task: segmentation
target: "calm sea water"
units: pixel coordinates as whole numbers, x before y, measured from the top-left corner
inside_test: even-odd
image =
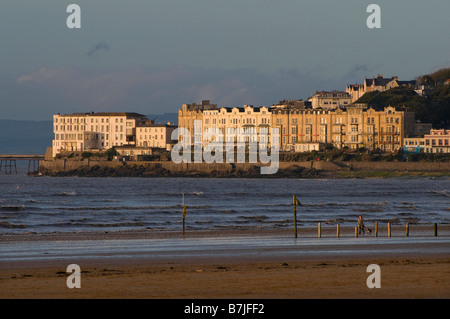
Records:
[[[292,194],[296,194],[302,203],[297,212],[298,225],[315,225],[319,222],[331,224],[355,225],[358,215],[362,214],[367,222],[371,221],[422,224],[450,222],[450,179],[408,178],[386,179],[221,179],[195,178],[127,178],[31,177],[23,174],[13,175],[0,174],[0,233],[61,232],[153,229],[158,230],[181,230],[182,193],[187,206],[186,229],[199,230],[260,228],[267,229],[292,228],[293,224]]]

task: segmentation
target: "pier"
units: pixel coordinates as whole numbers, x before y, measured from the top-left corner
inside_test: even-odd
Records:
[[[28,174],[34,174],[38,173],[39,169],[39,162],[45,159],[45,155],[33,154],[29,155],[21,154],[0,154],[0,173],[11,174],[17,174],[17,161],[20,160],[24,161],[28,161]]]

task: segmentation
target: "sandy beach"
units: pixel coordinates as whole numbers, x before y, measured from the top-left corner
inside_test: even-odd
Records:
[[[193,242],[207,242],[197,250],[182,254],[177,250],[167,253],[147,253],[134,245],[135,253],[126,255],[116,252],[107,255],[94,250],[89,258],[76,259],[81,269],[81,288],[69,289],[66,284],[67,276],[66,267],[75,260],[63,253],[56,255],[48,253],[38,258],[1,258],[0,263],[0,298],[25,299],[100,299],[118,298],[129,299],[212,299],[266,299],[403,298],[450,298],[450,261],[448,235],[436,236],[402,238],[400,228],[393,239],[351,238],[351,230],[344,231],[343,239],[332,239],[331,229],[325,229],[325,238],[316,238],[315,229],[301,229],[299,238],[293,241],[291,231],[243,232],[188,233],[188,242],[178,233],[123,232],[87,234],[3,235],[0,239],[3,246],[32,247],[39,244],[69,244],[83,252],[83,243],[88,242],[98,247],[118,240],[122,243],[151,246],[178,237],[180,244],[189,245]],[[381,288],[368,288],[366,281],[369,275],[366,268],[371,264],[379,264],[381,272]],[[255,241],[266,240],[269,246],[246,245],[250,238]],[[228,241],[232,240],[233,249],[215,248]],[[280,242],[293,242],[287,246],[280,246]],[[211,249],[202,253],[201,249]]]

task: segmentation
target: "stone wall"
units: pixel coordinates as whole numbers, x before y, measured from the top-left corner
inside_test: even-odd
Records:
[[[148,171],[162,171],[177,175],[187,174],[188,175],[193,175],[197,173],[219,175],[224,176],[228,174],[234,174],[237,172],[244,174],[247,172],[255,175],[260,173],[260,166],[267,166],[267,164],[241,163],[214,163],[210,164],[200,163],[183,163],[177,164],[171,161],[157,162],[145,162],[135,161],[129,162],[107,161],[96,161],[88,159],[83,160],[63,159],[57,159],[49,161],[41,161],[39,167],[42,174],[46,175],[79,170],[87,170],[97,167],[107,170],[126,170],[130,171],[135,168],[144,169]],[[279,173],[287,174],[290,172],[297,174],[302,171],[310,173],[315,172],[358,171],[429,172],[450,172],[450,162],[340,162],[313,161],[305,161],[301,162],[279,162]]]

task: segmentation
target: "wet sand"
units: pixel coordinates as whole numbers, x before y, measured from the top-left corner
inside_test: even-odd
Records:
[[[274,299],[397,298],[450,298],[450,257],[447,241],[433,243],[433,237],[424,243],[417,243],[413,236],[404,243],[390,244],[385,240],[378,244],[367,238],[359,238],[354,240],[366,240],[367,244],[361,254],[346,253],[330,254],[328,249],[339,246],[322,245],[314,229],[302,230],[301,235],[317,244],[314,253],[295,254],[291,248],[261,247],[247,254],[245,250],[235,255],[231,252],[213,254],[167,255],[157,258],[144,254],[137,254],[130,256],[93,256],[79,261],[81,272],[81,288],[68,289],[66,282],[69,274],[65,272],[71,258],[31,259],[0,261],[0,298],[33,299],[37,298],[52,299],[68,298],[75,299],[143,298],[148,299],[219,299],[223,298],[242,299]],[[172,238],[180,235],[171,233],[130,232],[126,233],[117,232],[100,234],[61,234],[0,236],[0,242],[28,245],[41,241],[55,242],[63,239],[72,243],[86,240],[101,244],[114,239],[133,241],[145,239]],[[269,232],[247,231],[204,233],[187,233],[194,240],[210,237],[239,238],[239,236],[274,236],[284,238],[292,237],[291,230]],[[378,264],[381,270],[381,288],[368,288],[366,281],[370,274],[366,271],[369,264]],[[332,237],[331,229],[325,229],[324,236]],[[351,236],[351,230],[344,230],[343,236]],[[396,236],[402,236],[399,228]],[[372,248],[378,252],[371,254]],[[403,249],[407,246],[412,250]],[[428,228],[423,230],[428,234]]]

